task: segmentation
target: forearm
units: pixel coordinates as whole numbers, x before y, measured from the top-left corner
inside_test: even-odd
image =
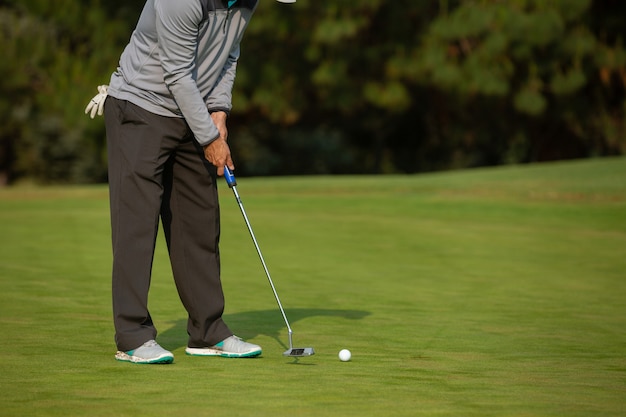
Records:
[[[239,43],[232,48],[227,61],[224,66],[217,84],[211,93],[206,99],[206,106],[210,112],[221,111],[229,114],[232,108],[232,92],[236,75],[237,63],[239,58],[240,50]]]
[[[204,101],[201,96],[196,84],[194,80],[189,77],[189,79],[182,79],[169,85],[170,90],[176,101],[183,115],[199,144],[204,146],[216,139],[220,136],[220,132],[212,119]]]

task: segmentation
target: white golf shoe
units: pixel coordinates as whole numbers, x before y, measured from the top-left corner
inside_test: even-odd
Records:
[[[194,356],[215,356],[231,358],[246,358],[255,357],[261,355],[262,351],[261,347],[257,345],[243,341],[241,338],[233,335],[227,338],[221,342],[211,347],[196,348],[188,347],[185,349],[187,355]]]
[[[126,352],[118,351],[115,356],[115,359],[119,361],[130,362],[138,364],[164,364],[173,363],[174,357],[172,353],[164,349],[154,340],[149,340],[139,347],[135,349]]]

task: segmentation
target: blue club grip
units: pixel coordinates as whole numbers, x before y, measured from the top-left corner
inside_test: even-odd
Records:
[[[237,185],[236,179],[234,175],[230,169],[226,166],[224,168],[224,177],[229,187],[230,188],[231,188]]]

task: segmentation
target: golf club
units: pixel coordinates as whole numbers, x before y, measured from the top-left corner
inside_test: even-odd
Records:
[[[240,209],[257,252],[260,259],[274,295],[283,318],[288,330],[289,344],[289,349],[283,353],[284,356],[299,357],[314,355],[314,350],[312,347],[300,348],[293,348],[292,338],[293,332],[290,325],[269,272],[258,244],[250,223],[244,208],[236,187],[237,183],[234,175],[228,167],[224,167],[224,177],[230,189],[232,189],[238,205]]]

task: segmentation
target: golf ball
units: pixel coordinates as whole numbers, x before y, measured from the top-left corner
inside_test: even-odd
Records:
[[[346,349],[342,349],[339,353],[339,359],[344,362],[349,361],[351,358],[351,353],[350,351]]]

